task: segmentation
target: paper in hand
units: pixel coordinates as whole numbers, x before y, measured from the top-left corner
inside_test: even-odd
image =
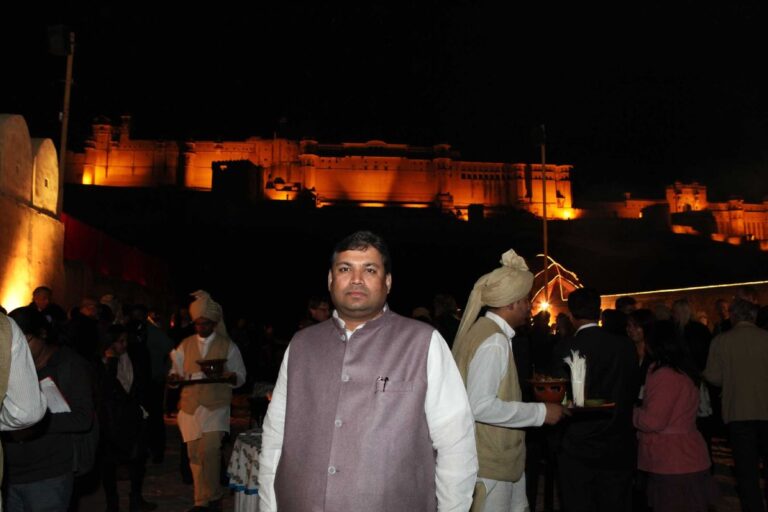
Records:
[[[41,392],[45,395],[49,410],[53,413],[57,413],[72,412],[65,398],[55,383],[49,376],[40,381]]]

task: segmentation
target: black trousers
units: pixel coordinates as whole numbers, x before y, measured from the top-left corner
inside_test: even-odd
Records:
[[[632,508],[631,492],[632,488],[633,469],[607,469],[592,467],[589,463],[560,452],[558,456],[558,471],[562,500],[560,509],[564,512],[631,512]]]
[[[150,453],[154,462],[162,462],[165,454],[166,442],[166,432],[164,420],[164,415],[163,404],[165,396],[165,383],[152,381],[150,384],[150,388],[146,405],[148,416],[146,420],[147,424],[147,442]]]
[[[129,469],[130,489],[130,496],[136,498],[142,495],[144,478],[146,473],[146,465],[148,449],[146,439],[146,425],[142,421],[142,431],[138,434],[134,457],[127,461],[118,460],[115,453],[106,446],[102,452],[101,470],[102,484],[104,489],[107,507],[107,511],[118,511],[117,477],[117,466],[122,465],[127,465]]]
[[[733,453],[738,491],[743,512],[765,512],[768,499],[768,421],[736,421],[728,423],[730,438],[730,442]],[[766,480],[766,491],[760,491],[760,471],[759,466],[761,457],[763,464],[763,475]]]

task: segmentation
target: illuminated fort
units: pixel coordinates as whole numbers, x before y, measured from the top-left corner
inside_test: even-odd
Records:
[[[666,187],[664,199],[633,199],[627,192],[624,201],[592,203],[581,209],[574,210],[574,215],[582,215],[624,218],[640,218],[651,209],[661,207],[668,210],[671,215],[671,228],[674,233],[709,236],[712,240],[738,245],[745,241],[759,241],[761,250],[768,250],[768,199],[760,203],[746,203],[743,199],[733,198],[723,202],[713,202],[708,200],[706,186],[695,182],[691,183],[676,182]]]
[[[202,190],[215,188],[216,174],[247,167],[256,177],[255,197],[272,200],[292,200],[303,194],[313,198],[318,206],[346,203],[368,206],[440,207],[465,218],[471,205],[481,205],[487,213],[510,207],[519,208],[540,215],[542,207],[542,173],[546,182],[547,217],[570,218],[572,214],[570,165],[547,165],[543,174],[541,164],[478,162],[460,160],[459,154],[446,144],[422,147],[373,141],[360,143],[322,144],[312,140],[263,139],[255,137],[236,142],[198,141],[181,143],[130,139],[130,118],[124,116],[121,125],[113,127],[107,120],[99,119],[93,126],[92,136],[86,141],[84,153],[69,153],[66,182],[108,186],[143,187],[173,185]]]
[[[580,208],[574,208],[570,177],[571,166],[547,164],[543,172],[541,164],[464,161],[448,144],[421,147],[373,141],[361,143],[322,144],[317,141],[251,137],[243,141],[175,141],[133,140],[130,135],[130,116],[124,116],[117,127],[104,117],[95,121],[83,153],[69,153],[66,177],[68,183],[123,187],[176,186],[201,190],[216,190],[217,183],[240,183],[255,200],[289,200],[308,197],[319,207],[347,203],[364,206],[438,207],[465,219],[473,206],[488,216],[512,207],[542,216],[543,178],[546,185],[547,218],[564,219],[591,217],[639,218],[651,212],[662,210],[671,216],[670,227],[676,233],[708,236],[714,240],[738,244],[745,240],[759,240],[762,250],[768,250],[768,201],[751,205],[738,198],[723,202],[709,202],[705,185],[676,183],[667,187],[665,197],[661,199],[638,199],[626,194],[624,200],[580,204]],[[227,177],[239,175],[240,182]]]

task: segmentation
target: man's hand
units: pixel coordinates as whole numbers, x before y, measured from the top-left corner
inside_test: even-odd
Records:
[[[166,381],[168,386],[173,389],[178,388],[179,383],[183,380],[181,376],[175,373],[171,373],[171,374],[167,376],[167,381]]]
[[[553,403],[545,403],[546,410],[546,414],[544,423],[548,425],[553,425],[557,423],[565,416],[570,415],[566,409],[562,405]]]

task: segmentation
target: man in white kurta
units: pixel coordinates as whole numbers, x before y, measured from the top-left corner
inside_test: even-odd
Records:
[[[41,392],[33,359],[25,336],[15,321],[0,312],[0,431],[20,430],[36,423],[44,416],[47,406],[46,398]],[[3,467],[2,456],[2,446],[0,446],[0,482],[2,482]],[[3,505],[0,501],[0,512]]]
[[[0,410],[0,431],[11,431],[26,428],[38,422],[45,414],[47,407],[45,396],[41,392],[34,363],[28,345],[26,338],[14,320],[0,313],[0,321],[3,325],[0,329],[0,335],[7,337],[0,345],[10,347],[10,357],[7,386]]]
[[[502,266],[478,279],[468,300],[453,349],[454,356],[465,379],[469,401],[478,429],[478,452],[480,468],[473,512],[526,512],[529,508],[526,496],[525,477],[521,467],[524,463],[524,434],[510,430],[556,423],[563,416],[564,410],[559,404],[528,403],[522,402],[512,351],[511,339],[516,335],[513,327],[522,326],[529,319],[530,307],[528,296],[532,285],[533,277],[523,259],[510,250],[502,256]],[[485,444],[497,438],[506,446],[511,440],[519,443],[519,451],[505,455],[493,451],[497,446]],[[475,321],[482,306],[489,308],[481,321]],[[520,466],[516,470],[510,467],[516,463]],[[486,475],[499,475],[496,479]]]
[[[205,377],[196,361],[200,359],[227,359],[224,368],[224,377],[230,379],[230,383],[186,385],[183,389],[177,421],[188,452],[194,483],[195,505],[190,512],[220,511],[223,491],[220,485],[221,442],[223,437],[230,429],[230,412],[231,388],[242,386],[246,377],[246,371],[239,348],[227,336],[222,317],[221,307],[211,299],[205,291],[195,292],[197,300],[190,305],[190,311],[197,333],[185,339],[171,355],[173,366],[171,370],[171,378],[189,380],[201,379]]]

